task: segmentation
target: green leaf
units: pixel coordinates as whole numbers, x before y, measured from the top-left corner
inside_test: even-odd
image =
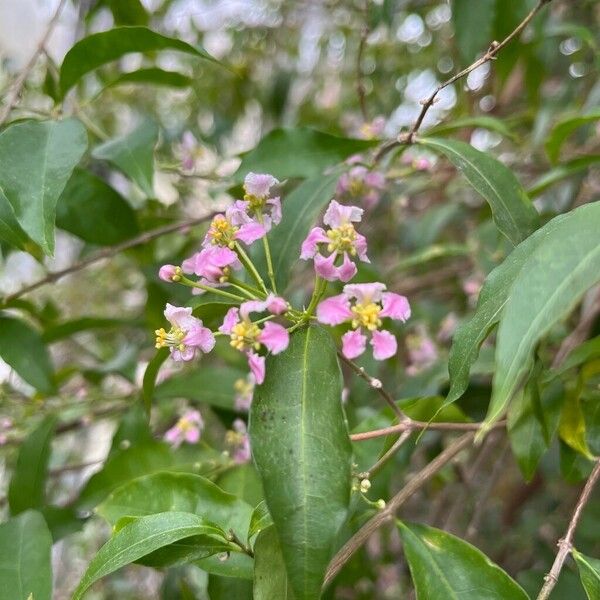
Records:
[[[569,135],[570,135],[578,128],[600,120],[600,110],[596,110],[584,115],[575,115],[564,119],[557,123],[551,131],[545,144],[545,148],[549,158],[552,163],[556,163],[559,157],[562,145]]]
[[[112,12],[116,25],[147,25],[149,20],[149,16],[140,0],[102,0],[97,4],[108,6]]]
[[[253,600],[293,600],[294,596],[288,580],[276,530],[273,525],[259,533],[254,547],[255,559]]]
[[[256,506],[263,501],[264,495],[260,478],[252,463],[246,463],[229,469],[218,478],[217,482],[220,487],[227,492],[236,496],[252,506]]]
[[[392,268],[394,272],[407,270],[416,266],[420,266],[426,263],[443,258],[470,255],[470,250],[468,246],[460,244],[450,244],[435,244],[423,249],[419,249],[418,251],[407,257],[398,261]]]
[[[8,201],[21,228],[50,256],[54,250],[54,234],[56,203],[73,170],[80,160],[87,148],[87,134],[82,124],[73,118],[61,121],[24,121],[13,124],[0,133],[0,192]],[[4,221],[10,220],[4,212]]]
[[[288,196],[283,198],[283,214],[281,223],[268,234],[277,286],[280,291],[285,289],[290,277],[290,271],[299,260],[301,245],[309,230],[315,223],[320,213],[327,203],[332,199],[339,176],[334,174],[307,180],[294,189]],[[266,263],[262,247],[258,247],[253,254],[260,271],[266,274]]]
[[[578,568],[581,581],[589,600],[597,600],[600,596],[600,560],[589,557],[582,554],[573,548],[572,553]]]
[[[73,600],[79,600],[87,589],[95,582],[107,575],[163,547],[193,536],[209,536],[219,541],[221,537],[219,529],[197,515],[183,512],[164,512],[134,520],[118,531],[98,552],[89,565],[73,595]]]
[[[122,319],[99,317],[83,317],[52,325],[46,328],[43,333],[42,338],[45,343],[52,343],[81,332],[97,329],[105,329],[123,327],[128,325],[132,325],[132,321]]]
[[[495,359],[496,367],[493,383],[492,395],[485,422],[488,426],[500,418],[531,365],[533,351],[537,343],[551,327],[570,313],[586,291],[600,280],[600,201],[580,207],[564,216],[543,239],[524,263],[513,284],[510,295],[503,311],[498,333]]]
[[[555,371],[549,374],[550,377],[554,377],[562,374],[573,368],[590,361],[600,358],[600,335],[576,347],[567,357],[561,366]]]
[[[552,231],[561,223],[565,216],[560,216],[548,223],[516,247],[504,261],[488,275],[481,290],[474,315],[467,321],[459,326],[454,335],[448,361],[448,369],[451,383],[445,405],[455,402],[467,389],[470,371],[478,356],[480,347],[494,326],[498,323],[512,292],[512,285],[526,260]]]
[[[144,53],[153,51],[168,50],[174,50],[219,63],[201,47],[195,47],[180,40],[164,36],[147,28],[139,26],[131,27],[118,27],[110,30],[92,34],[77,42],[67,53],[60,68],[60,86],[63,97],[83,76],[101,66],[114,61],[129,53],[136,52]]]
[[[581,389],[579,385],[572,385],[568,390],[561,414],[559,426],[559,434],[561,439],[574,450],[590,460],[594,460],[594,456],[588,446],[586,432],[586,424],[583,411],[581,405]]]
[[[462,172],[474,189],[484,197],[490,205],[494,221],[499,230],[516,246],[527,237],[537,228],[539,219],[536,211],[523,188],[512,172],[503,164],[488,154],[478,151],[469,144],[454,140],[427,138],[420,140],[421,144],[443,154]]]
[[[579,157],[558,165],[536,180],[528,190],[529,196],[533,198],[543,193],[550,187],[557,183],[580,173],[596,163],[600,162],[600,154],[588,155]]]
[[[156,386],[156,379],[161,367],[170,355],[168,348],[162,348],[157,351],[155,355],[148,364],[144,373],[142,385],[142,396],[146,413],[148,416],[151,414],[152,402]]]
[[[420,524],[398,522],[400,534],[402,538],[404,549],[418,597],[428,600],[529,600],[524,590],[500,568],[489,560],[485,555],[472,545],[446,532]]]
[[[252,582],[240,579],[211,575],[208,584],[208,592],[210,600],[252,600]],[[188,600],[195,600],[198,596],[193,596]]]
[[[7,198],[3,194],[0,190],[0,239],[17,248],[22,250],[26,249],[29,239],[19,224],[12,208]]]
[[[184,88],[190,86],[193,81],[191,77],[175,71],[169,71],[155,67],[150,68],[145,68],[125,73],[108,83],[103,90],[125,84],[147,84],[177,88]]]
[[[468,65],[479,55],[486,51],[493,37],[492,33],[497,5],[497,0],[479,0],[475,3],[468,0],[452,0],[452,16],[456,41],[462,62]]]
[[[50,445],[54,434],[55,420],[54,416],[47,416],[25,440],[20,447],[16,466],[10,482],[8,497],[11,514],[16,515],[28,509],[38,509],[45,505],[45,490],[48,472],[48,464],[50,456]]]
[[[183,398],[230,410],[234,410],[234,402],[235,392],[234,385],[237,380],[246,376],[243,371],[229,367],[218,367],[200,366],[193,369],[186,370],[169,378],[154,389],[154,397],[158,400],[177,398]]]
[[[14,600],[26,600],[30,598],[37,600],[52,600],[52,580],[51,553],[52,539],[45,521],[41,514],[35,511],[28,511],[0,525],[0,589],[3,598]]]
[[[92,154],[94,158],[110,162],[127,176],[148,196],[153,196],[154,148],[158,141],[159,128],[155,121],[147,119],[132,132],[119,138],[104,143],[94,149]]]
[[[505,137],[514,140],[516,136],[506,124],[504,120],[486,115],[478,115],[478,116],[458,118],[448,122],[439,124],[434,127],[427,130],[427,134],[434,136],[442,135],[466,128],[481,128],[496,132]],[[487,38],[486,40],[487,44],[491,38]]]
[[[56,223],[58,227],[72,233],[87,242],[101,246],[117,244],[135,236],[139,231],[135,213],[125,199],[101,179],[90,172],[77,168],[69,180],[58,201]]]
[[[319,327],[310,327],[294,332],[285,353],[267,358],[265,383],[257,387],[251,409],[250,432],[254,459],[263,483],[267,505],[277,529],[289,578],[297,600],[315,600],[319,598],[325,571],[333,552],[335,539],[347,516],[350,493],[351,450],[341,405],[342,380],[334,343],[327,331]]]
[[[55,386],[53,376],[53,370],[49,354],[39,333],[22,320],[12,317],[0,316],[0,356],[9,366],[13,368],[20,377],[43,394],[51,394],[55,392]]]
[[[320,176],[325,168],[339,163],[354,154],[362,152],[378,144],[378,140],[363,140],[339,137],[311,129],[303,127],[299,128],[285,128],[275,129],[265,136],[254,149],[243,155],[241,164],[234,177],[236,182],[242,182],[246,174],[253,172],[269,173],[280,179],[293,177],[310,178]]]
[[[273,524],[273,520],[272,519],[265,501],[261,501],[256,507],[253,512],[251,518],[247,536],[249,540],[260,532]]]

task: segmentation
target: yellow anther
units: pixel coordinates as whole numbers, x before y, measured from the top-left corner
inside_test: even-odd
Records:
[[[352,223],[345,223],[336,228],[331,229],[327,231],[327,236],[330,240],[328,247],[328,251],[348,252],[353,255],[356,254],[355,242],[357,237],[356,232]]]
[[[182,351],[185,349],[185,344],[182,342],[186,335],[185,331],[176,327],[167,332],[162,328],[155,330],[156,339],[155,340],[155,348],[158,349],[165,347],[174,347]]]
[[[253,346],[256,350],[260,348],[260,343],[256,339],[260,332],[260,328],[255,324],[248,321],[241,321],[235,325],[232,329],[230,345],[239,350],[244,350]]]
[[[235,235],[239,228],[233,225],[222,215],[217,215],[212,222],[208,233],[211,240],[212,244],[216,245],[233,247],[235,238]]]
[[[351,309],[354,315],[352,322],[352,326],[355,328],[364,327],[372,332],[381,326],[382,322],[379,316],[381,309],[380,305],[372,302],[367,304],[358,303],[354,306]]]
[[[251,209],[257,211],[262,209],[265,203],[266,198],[259,197],[249,194],[244,194],[244,200],[248,202]]]

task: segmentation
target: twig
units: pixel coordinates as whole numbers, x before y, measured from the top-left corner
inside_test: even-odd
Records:
[[[364,478],[370,479],[376,473],[393,457],[412,434],[412,430],[406,430],[401,434],[393,445],[379,458],[375,464],[364,473]]]
[[[594,487],[600,477],[600,460],[598,460],[587,481],[580,496],[567,529],[565,537],[558,542],[559,550],[550,571],[545,577],[545,582],[536,600],[547,600],[556,584],[563,565],[568,555],[571,551],[574,534],[585,506],[590,497]]]
[[[13,83],[7,94],[5,103],[0,110],[0,126],[5,122],[18,100],[24,85],[31,71],[34,67],[40,55],[44,52],[44,48],[58,20],[67,0],[60,0],[56,10],[50,20],[42,37],[30,59]]]
[[[476,431],[480,429],[483,424],[478,422],[472,423],[432,422],[431,423],[412,420],[406,416],[404,421],[398,424],[379,429],[353,434],[350,435],[351,441],[362,441],[385,436],[401,433],[407,431],[423,430],[425,429],[441,431]],[[506,426],[506,421],[499,421],[493,424],[492,428],[500,428]]]
[[[405,425],[412,420],[404,414],[397,405],[390,393],[385,390],[380,380],[369,375],[366,371],[351,360],[347,358],[338,349],[338,357],[356,373],[361,378],[368,383],[368,385],[377,391],[378,393],[390,407],[401,421],[400,425]],[[398,433],[398,431],[394,431],[391,433]],[[404,431],[404,429],[400,429],[399,431]]]
[[[364,0],[363,16],[364,22],[361,29],[361,33],[357,55],[356,64],[356,88],[362,117],[364,122],[369,121],[366,100],[366,89],[364,83],[364,74],[362,68],[362,62],[367,40],[369,34],[368,13],[368,4],[369,0]]]
[[[3,303],[6,304],[47,284],[56,282],[65,276],[83,269],[101,260],[112,257],[124,251],[151,241],[165,235],[183,230],[211,219],[217,213],[211,213],[202,217],[190,220],[180,223],[171,224],[145,232],[137,237],[125,241],[114,246],[104,248],[82,260],[77,262],[65,269],[51,273],[30,285],[25,287],[18,291],[5,297]]]
[[[75,471],[82,470],[92,466],[95,466],[104,462],[104,459],[90,461],[82,463],[66,465],[49,470],[49,476],[54,477],[59,476],[65,473]]]
[[[377,163],[390,151],[395,148],[402,145],[410,145],[415,141],[415,137],[421,126],[427,113],[436,101],[437,96],[442,90],[470,73],[481,66],[495,59],[500,51],[522,32],[544,5],[549,4],[552,0],[539,0],[536,5],[507,37],[500,42],[492,41],[486,53],[470,65],[454,75],[444,82],[437,86],[430,96],[421,102],[422,108],[417,118],[411,127],[408,132],[400,134],[397,139],[388,142],[381,146],[374,158],[374,162]]]
[[[467,433],[456,440],[451,444],[432,461],[423,468],[420,472],[409,478],[407,484],[388,502],[387,506],[373,517],[350,538],[343,547],[339,550],[330,563],[325,576],[324,586],[328,585],[352,556],[368,539],[379,527],[393,519],[396,511],[420,488],[447,463],[472,442],[474,434]]]

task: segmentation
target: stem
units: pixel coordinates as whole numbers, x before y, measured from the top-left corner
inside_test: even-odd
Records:
[[[227,280],[231,283],[246,290],[247,292],[252,293],[259,297],[264,297],[265,293],[236,278],[230,276]]]
[[[241,261],[245,267],[252,276],[256,282],[259,287],[263,290],[265,294],[268,294],[268,289],[267,289],[263,280],[251,260],[243,249],[238,242],[235,242],[235,248],[239,256]]]
[[[271,284],[273,292],[277,295],[277,290],[271,254],[270,247],[266,234],[262,239],[263,246],[265,254],[267,265],[267,269],[269,280]],[[259,208],[256,212],[259,223],[263,224],[263,217],[262,213]]]
[[[369,479],[385,466],[389,460],[393,457],[412,434],[412,430],[406,430],[400,435],[396,441],[383,456],[381,456],[378,460],[365,474],[366,478]]]
[[[547,600],[556,584],[563,565],[568,555],[573,548],[572,543],[574,534],[585,506],[590,497],[594,487],[600,477],[600,460],[597,460],[595,466],[586,483],[582,491],[569,524],[565,537],[558,542],[559,550],[550,571],[545,578],[545,582],[536,600]]]
[[[217,288],[202,284],[198,282],[195,282],[185,277],[181,277],[181,279],[177,282],[189,287],[193,287],[225,297],[239,302],[243,302],[246,300],[245,298]]]
[[[308,307],[305,312],[305,320],[309,320],[313,314],[317,304],[325,292],[328,284],[328,280],[322,279],[319,275],[315,275],[315,282],[312,296]]]

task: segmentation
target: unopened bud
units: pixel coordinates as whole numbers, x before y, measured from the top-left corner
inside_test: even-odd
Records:
[[[376,500],[376,504],[377,508],[381,510],[385,508],[386,507],[386,503],[385,500],[381,499]]]
[[[364,493],[368,492],[371,487],[371,483],[369,479],[363,479],[360,483],[360,488],[359,488],[362,493]]]

